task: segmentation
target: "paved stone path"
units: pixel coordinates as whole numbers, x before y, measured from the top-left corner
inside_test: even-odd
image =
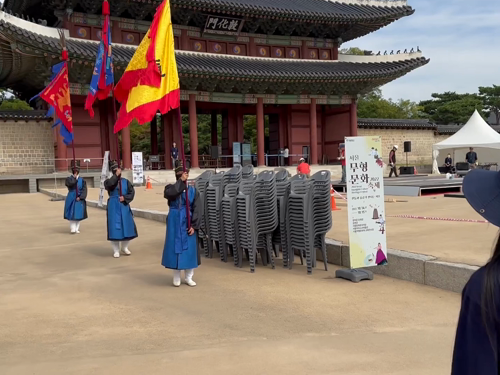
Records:
[[[363,374],[438,375],[449,372],[456,321],[460,302],[459,294],[379,276],[374,281],[355,284],[334,278],[334,265],[329,272],[316,270],[308,277],[303,266],[297,265],[291,271],[280,268],[281,260],[275,270],[258,266],[255,275],[216,260],[203,260],[202,267],[195,272],[196,288],[171,286],[171,273],[159,265],[166,227],[160,223],[136,219],[140,237],[131,244],[132,256],[114,259],[106,236],[104,211],[89,208],[90,219],[82,223],[80,235],[69,235],[67,222],[62,219],[63,202],[50,202],[46,195],[0,195],[0,373],[5,375],[44,374],[56,375],[91,374],[250,374]]]

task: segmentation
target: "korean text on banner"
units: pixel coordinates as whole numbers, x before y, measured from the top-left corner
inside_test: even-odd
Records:
[[[143,156],[142,152],[133,152],[132,155],[132,160],[133,180],[133,184],[143,184],[144,180],[144,176],[143,171],[144,171],[143,164]]]
[[[105,180],[108,178],[109,170],[109,151],[106,151],[104,156],[100,180],[100,188],[99,199],[98,203],[99,207],[103,207],[104,193],[105,190],[104,185]]]
[[[384,199],[383,165],[381,151],[382,146],[380,137],[371,136],[369,137],[346,137],[345,142],[345,150],[347,177],[348,216],[350,259],[351,268],[357,268],[381,265],[387,264],[386,217]]]

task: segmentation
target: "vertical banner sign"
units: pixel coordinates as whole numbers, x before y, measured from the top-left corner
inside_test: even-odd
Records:
[[[99,207],[103,207],[104,193],[105,188],[104,187],[104,183],[108,176],[109,170],[109,151],[106,151],[103,160],[102,170],[100,180],[100,186],[99,201],[98,203]]]
[[[368,137],[345,137],[345,148],[348,206],[348,218],[350,253],[350,262],[351,268],[357,268],[381,265],[387,265],[387,252],[384,196],[383,165],[381,152],[381,138],[376,136]]]
[[[133,152],[132,154],[132,158],[133,180],[133,184],[143,184],[144,179],[143,170],[144,170],[143,165],[143,156],[142,152]]]

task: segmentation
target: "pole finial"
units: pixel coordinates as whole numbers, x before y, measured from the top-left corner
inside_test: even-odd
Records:
[[[104,0],[102,6],[102,13],[105,17],[106,16],[110,15],[110,6],[108,1],[106,0]]]

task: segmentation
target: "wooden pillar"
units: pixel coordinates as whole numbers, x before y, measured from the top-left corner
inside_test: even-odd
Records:
[[[122,153],[123,167],[126,171],[131,169],[131,154],[130,133],[130,128],[128,125],[127,127],[121,130],[122,148]]]
[[[250,37],[249,46],[249,56],[257,56],[257,50],[256,46],[255,39],[254,37]]]
[[[213,146],[217,146],[218,144],[218,126],[217,113],[216,111],[212,111],[211,114],[211,145]]]
[[[318,144],[317,129],[317,120],[316,103],[316,99],[312,97],[310,105],[310,161],[309,161],[312,166],[318,163],[318,152],[317,148]]]
[[[310,57],[308,51],[309,53],[309,48],[307,46],[307,42],[303,40],[302,43],[301,50],[301,54],[300,58],[303,59],[309,59]]]
[[[196,101],[196,94],[189,94],[189,108],[190,140],[191,162],[191,168],[199,168],[198,153],[198,143],[197,124]]]
[[[157,122],[157,118],[155,115],[150,123],[150,128],[151,148],[151,155],[158,155],[158,135]],[[151,165],[152,169],[158,169],[158,163],[154,163]]]
[[[108,126],[108,105],[106,101],[101,101],[101,99],[98,103],[99,109],[100,128],[101,138],[101,150],[103,157],[105,152],[110,150],[110,142]]]
[[[238,142],[243,143],[244,139],[244,123],[243,114],[241,110],[241,105],[239,104],[235,106],[236,126],[236,142]]]
[[[259,97],[257,100],[257,166],[265,166],[265,154],[264,150],[265,144],[265,138],[264,111],[263,98]]]
[[[173,128],[172,130],[174,124],[172,120],[172,111],[162,116],[163,131],[164,143],[164,151],[165,165],[166,169],[172,169],[173,167],[171,158],[170,153],[170,148],[172,147],[173,139]]]
[[[180,44],[181,50],[187,50],[185,51],[191,50],[190,45],[190,40],[188,34],[188,30],[184,29],[181,30]]]
[[[339,56],[339,48],[338,44],[334,44],[333,51],[332,60],[338,60]]]
[[[110,98],[107,102],[107,129],[108,137],[107,139],[109,143],[108,145],[110,153],[110,160],[118,160],[117,148],[117,144],[116,139],[117,135],[114,134],[114,121],[113,123],[114,118],[113,113],[114,110],[113,105],[113,101],[112,103],[113,98]]]
[[[353,136],[357,136],[357,108],[356,99],[352,99],[350,106],[350,135]]]

